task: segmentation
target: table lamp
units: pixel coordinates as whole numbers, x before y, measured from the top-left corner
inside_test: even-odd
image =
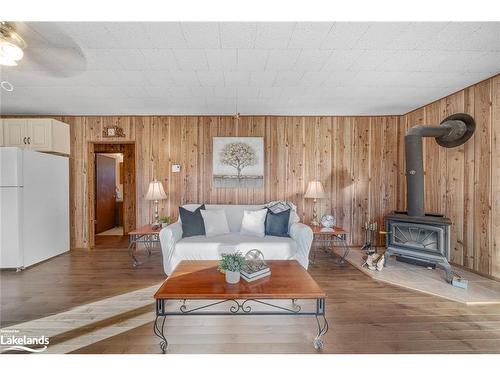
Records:
[[[155,227],[160,225],[159,219],[158,208],[158,204],[159,200],[162,200],[168,198],[164,190],[163,186],[161,182],[156,180],[150,182],[148,190],[145,199],[154,201],[155,208],[154,219],[152,226]]]
[[[316,204],[318,199],[327,198],[323,187],[320,181],[310,181],[307,190],[304,197],[313,199],[313,218],[311,222],[311,226],[318,226],[320,225],[318,221]]]

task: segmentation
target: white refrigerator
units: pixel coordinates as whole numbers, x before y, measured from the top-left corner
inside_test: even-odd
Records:
[[[24,268],[63,253],[69,250],[69,162],[68,157],[60,156],[12,147],[0,147],[0,268],[21,270]]]

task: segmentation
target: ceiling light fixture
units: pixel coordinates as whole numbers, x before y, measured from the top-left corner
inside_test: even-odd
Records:
[[[26,46],[26,43],[24,41],[10,24],[6,22],[0,22],[0,65],[11,66],[16,66],[18,62],[23,58],[24,54],[23,50]]]

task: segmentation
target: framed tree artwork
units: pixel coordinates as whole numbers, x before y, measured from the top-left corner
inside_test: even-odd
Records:
[[[216,188],[246,188],[263,187],[264,173],[264,146],[263,137],[213,137],[213,183]]]

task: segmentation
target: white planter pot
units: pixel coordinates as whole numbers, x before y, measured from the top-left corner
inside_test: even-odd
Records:
[[[225,274],[225,278],[227,283],[234,284],[239,283],[240,279],[240,272],[238,271],[227,271],[226,269]]]

